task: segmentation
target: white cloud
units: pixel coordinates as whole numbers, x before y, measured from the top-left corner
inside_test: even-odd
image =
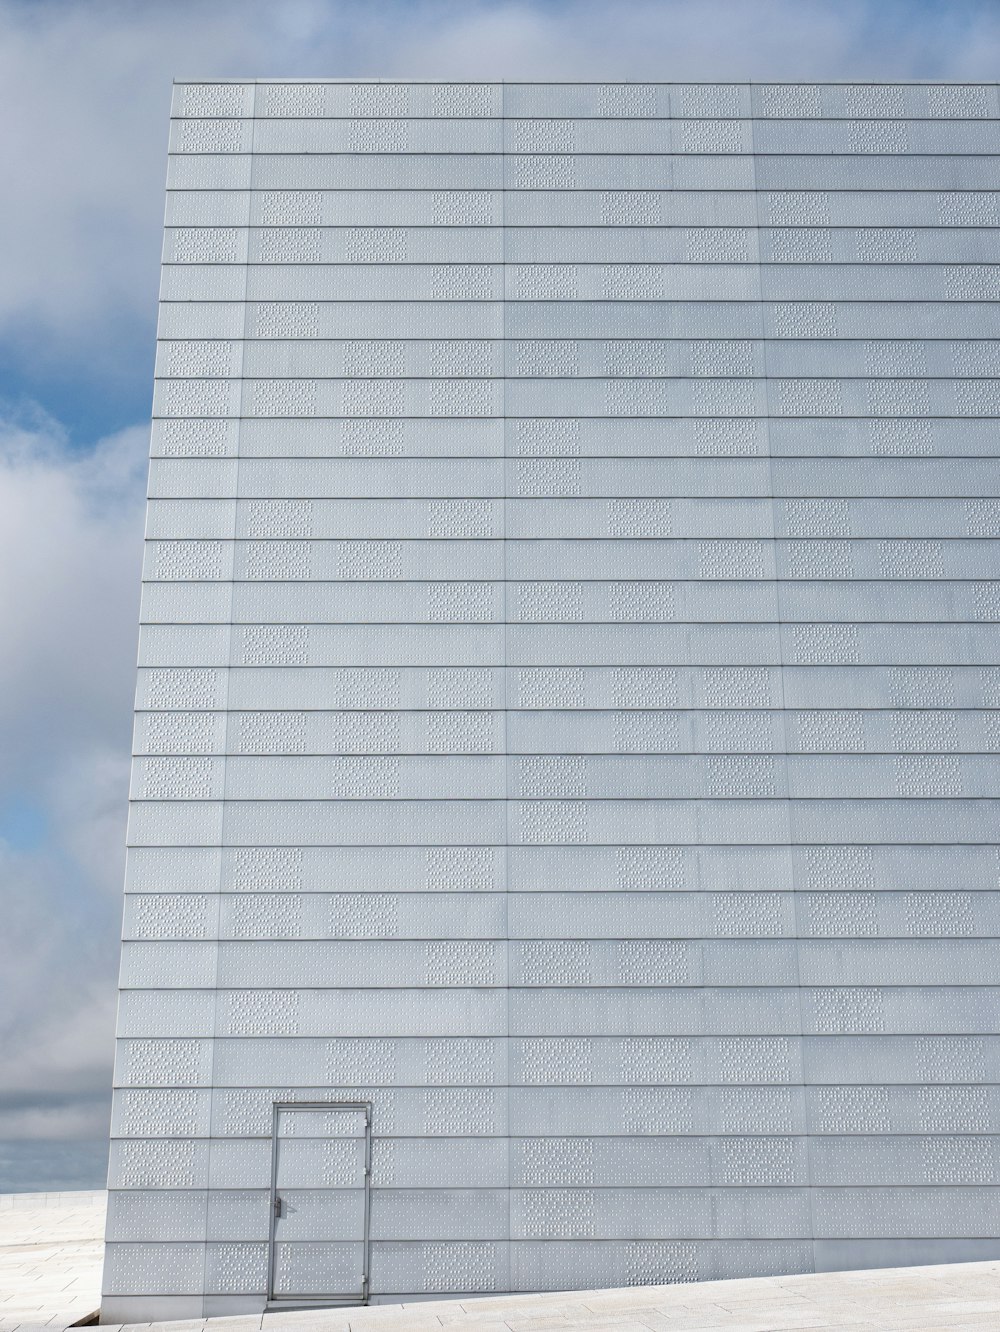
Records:
[[[3,886],[4,927],[0,934],[0,1041],[8,1074],[0,1091],[0,1136],[101,1133],[105,1125],[111,1056],[127,791],[130,712],[134,675],[147,430],[137,427],[105,440],[84,456],[71,451],[59,426],[36,413],[29,422],[0,421],[0,679],[0,882]]]
[[[145,476],[148,430],[138,426],[99,443],[95,449],[82,455],[71,450],[58,429],[46,421],[33,428],[0,422],[0,621],[0,673],[6,685],[0,696],[0,723],[5,739],[0,751],[0,786],[36,773],[40,742],[62,746],[106,741],[111,718],[122,718],[122,700],[130,698],[135,651],[142,480]]]

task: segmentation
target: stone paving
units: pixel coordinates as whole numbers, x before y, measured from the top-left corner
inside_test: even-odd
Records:
[[[430,1302],[399,1306],[378,1306],[367,1309],[270,1313],[255,1317],[144,1325],[142,1332],[274,1332],[579,1332],[825,1332],[995,1332],[1000,1328],[1000,1263],[992,1262],[876,1271],[765,1278],[696,1284]]]
[[[82,1192],[0,1195],[0,1332],[44,1327],[57,1332],[99,1308],[106,1208],[105,1192]]]
[[[105,1332],[585,1332],[946,1332],[1000,1332],[1000,1261],[939,1266],[740,1280],[683,1285],[425,1302],[363,1309],[285,1311],[247,1316],[132,1325],[109,1325]],[[98,1310],[105,1210],[104,1193],[0,1195],[0,1332],[58,1332]]]

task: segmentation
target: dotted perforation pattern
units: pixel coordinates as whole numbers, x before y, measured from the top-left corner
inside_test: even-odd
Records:
[[[119,1324],[262,1310],[267,1296],[358,1288],[365,1260],[357,1149],[335,1112],[301,1110],[277,1171],[289,1203],[269,1254],[273,1103],[372,1104],[371,1294],[377,1299],[638,1284],[981,1258],[998,1221],[997,779],[1000,774],[1000,472],[992,423],[1000,414],[1000,178],[996,84],[593,83],[219,80],[174,88],[133,777],[104,1318]]]

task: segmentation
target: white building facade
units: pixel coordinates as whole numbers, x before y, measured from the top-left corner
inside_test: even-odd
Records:
[[[1000,792],[1000,103],[997,86],[326,83],[188,83],[175,86],[152,444],[103,1317],[116,1323],[242,1312],[280,1305],[600,1286],[990,1258],[1000,1255],[997,797]]]

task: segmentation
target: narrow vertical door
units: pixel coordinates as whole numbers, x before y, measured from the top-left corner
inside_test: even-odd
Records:
[[[277,1104],[274,1108],[269,1299],[288,1304],[363,1303],[368,1299],[368,1226],[370,1170],[370,1107],[363,1103],[312,1105]]]

